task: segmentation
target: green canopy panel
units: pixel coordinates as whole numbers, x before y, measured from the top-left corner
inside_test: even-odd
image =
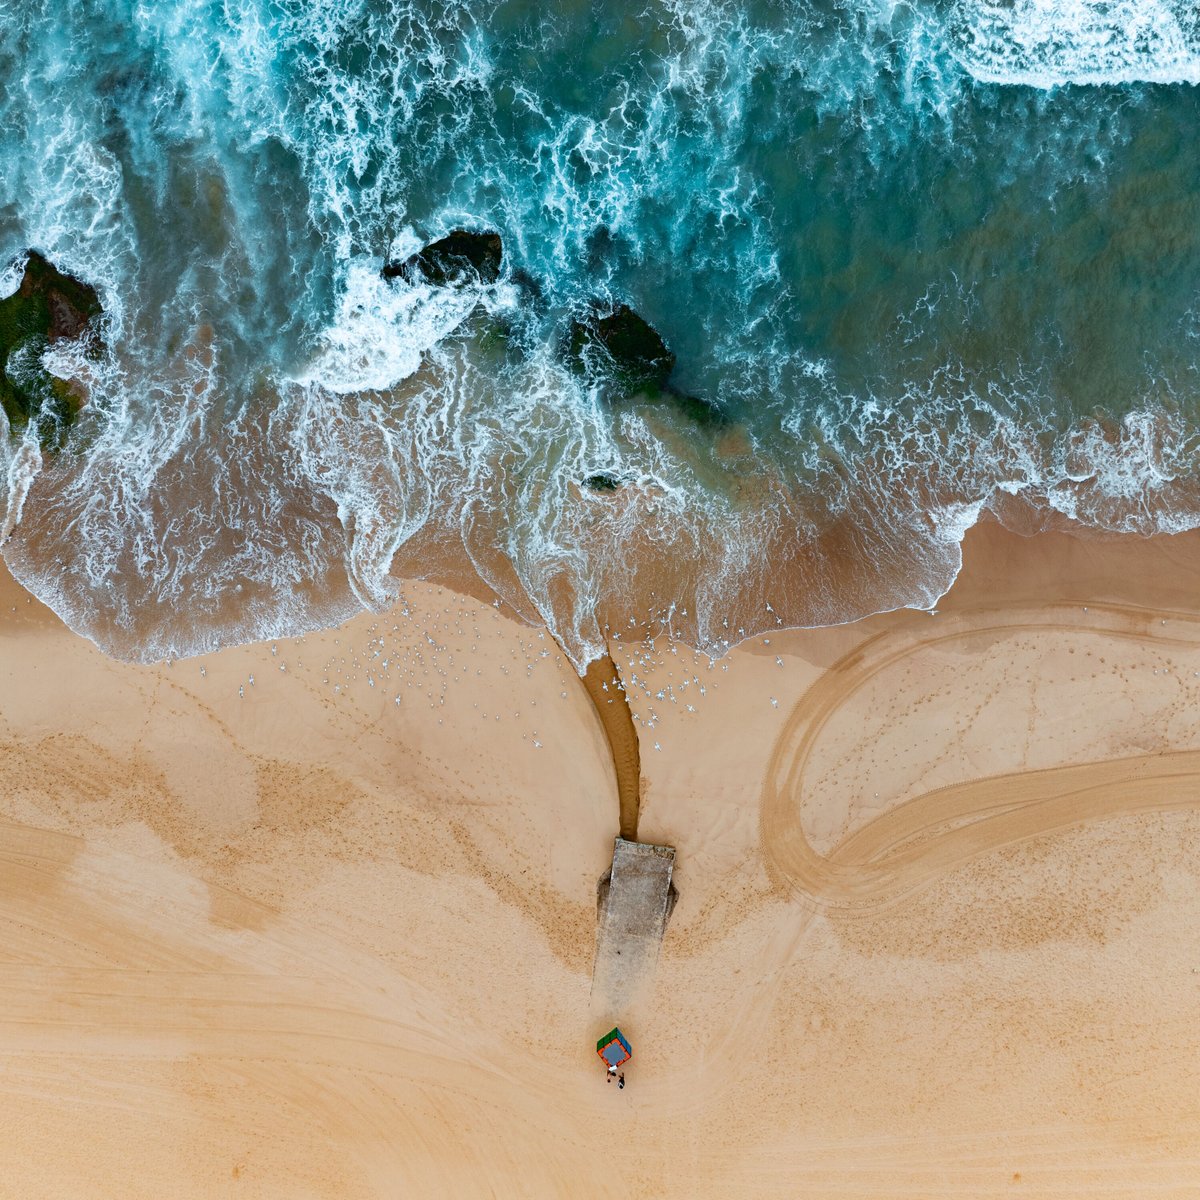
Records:
[[[597,1042],[597,1052],[608,1066],[619,1066],[632,1057],[632,1051],[629,1042],[622,1034],[618,1028],[614,1028]]]

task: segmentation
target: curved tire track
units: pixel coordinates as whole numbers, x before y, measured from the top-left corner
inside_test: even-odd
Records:
[[[802,827],[803,779],[811,754],[830,718],[877,674],[916,652],[971,637],[1053,629],[1192,648],[1200,644],[1200,620],[1188,614],[1170,614],[1197,629],[1196,637],[1181,638],[1149,632],[1150,614],[1132,607],[1089,605],[1092,624],[1078,624],[1079,604],[1012,613],[1007,619],[992,610],[964,614],[953,629],[933,637],[911,634],[898,644],[895,631],[876,634],[833,665],[796,705],[773,751],[764,776],[760,821],[761,848],[774,880],[826,909],[867,910],[893,903],[969,861],[1017,842],[1089,821],[1135,812],[1166,811],[1200,807],[1200,750],[1149,754],[967,780],[929,792],[887,811],[839,843],[828,856],[819,854],[809,841]],[[1067,623],[1060,615],[1067,610],[1077,618]]]

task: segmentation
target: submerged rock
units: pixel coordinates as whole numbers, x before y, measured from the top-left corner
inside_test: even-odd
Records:
[[[498,233],[455,230],[445,237],[432,243],[400,263],[389,263],[383,267],[383,276],[388,279],[402,277],[410,281],[421,279],[436,286],[477,282],[492,284],[498,281],[502,264],[503,250],[501,238]]]
[[[597,315],[572,322],[568,335],[568,353],[573,363],[584,369],[609,374],[627,391],[656,393],[663,390],[675,365],[675,357],[652,326],[626,305],[621,305],[603,318]]]
[[[34,424],[40,444],[47,449],[59,449],[83,402],[66,381],[51,375],[42,364],[42,356],[49,344],[84,337],[103,311],[96,289],[64,273],[37,252],[29,252],[19,290],[0,302],[0,403],[15,434]]]
[[[624,398],[639,395],[664,401],[696,424],[712,428],[726,425],[727,418],[720,408],[708,400],[679,392],[670,386],[669,381],[677,360],[656,330],[628,306],[620,305],[606,316],[596,315],[571,323],[565,352],[575,369],[610,377],[617,385]]]
[[[719,406],[708,399],[682,393],[669,389],[666,395],[677,410],[698,425],[711,429],[723,429],[729,427],[729,419]]]
[[[617,491],[625,481],[621,476],[609,471],[599,471],[588,476],[582,481],[583,485],[594,491],[608,493]]]

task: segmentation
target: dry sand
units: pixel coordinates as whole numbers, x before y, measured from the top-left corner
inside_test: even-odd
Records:
[[[325,633],[148,669],[108,661],[5,579],[0,596],[0,1197],[743,1197],[1196,1196],[1200,1184],[1200,537],[1082,543],[1057,534],[1022,540],[989,527],[970,534],[964,575],[937,615],[898,613],[838,629],[761,637],[712,666],[682,646],[613,648],[634,695],[644,781],[640,838],[676,845],[679,897],[650,999],[621,1020],[636,1049],[625,1092],[606,1085],[592,1047],[604,1024],[588,1003],[596,892],[618,825],[617,789],[606,741],[584,689],[548,638],[475,601],[420,584],[408,589],[408,609]]]

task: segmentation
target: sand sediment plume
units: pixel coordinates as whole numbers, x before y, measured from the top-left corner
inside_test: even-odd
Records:
[[[619,825],[621,837],[632,841],[637,839],[640,790],[640,754],[637,733],[616,664],[609,654],[590,663],[584,678],[584,686],[595,707],[611,750],[619,797]]]

